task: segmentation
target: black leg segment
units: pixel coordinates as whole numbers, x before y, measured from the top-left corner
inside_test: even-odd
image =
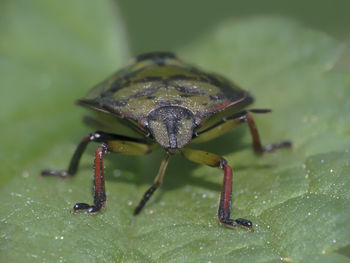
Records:
[[[101,143],[95,154],[94,169],[94,204],[90,205],[85,203],[78,203],[74,205],[72,212],[74,213],[81,210],[85,210],[89,214],[96,213],[105,207],[106,200],[104,172],[103,159],[104,155],[107,151],[127,154],[142,155],[149,153],[151,150],[150,146],[142,140],[120,135],[110,134],[98,131],[82,139],[82,140],[75,151],[71,160],[67,171],[47,170],[42,171],[41,175],[54,175],[62,177],[67,177],[76,174],[81,157],[89,142],[97,142]]]
[[[48,169],[49,170],[43,170],[40,174],[44,176],[49,175],[53,175],[62,177],[66,177],[71,176],[76,174],[80,160],[87,146],[90,142],[104,142],[116,140],[124,140],[134,142],[140,142],[140,140],[124,136],[112,134],[107,133],[99,131],[97,131],[83,138],[78,146],[75,151],[72,157],[69,165],[68,170],[61,171]]]
[[[142,209],[146,203],[150,198],[153,194],[159,187],[162,183],[166,168],[167,167],[170,155],[167,151],[166,153],[160,167],[157,175],[152,186],[146,191],[138,205],[134,211],[134,216],[136,216]]]

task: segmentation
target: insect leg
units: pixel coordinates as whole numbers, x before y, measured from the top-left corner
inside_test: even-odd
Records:
[[[106,143],[102,143],[95,153],[94,170],[94,205],[92,206],[85,203],[78,203],[74,205],[72,212],[74,213],[78,211],[79,210],[87,210],[86,212],[90,214],[98,212],[100,209],[105,207],[106,200],[105,187],[104,173],[103,160],[104,155],[107,151],[107,145]]]
[[[136,139],[131,138],[124,136],[118,135],[105,133],[100,131],[97,131],[83,138],[78,146],[75,151],[72,157],[69,165],[68,170],[61,171],[55,170],[43,170],[40,175],[53,175],[63,177],[71,176],[75,174],[76,174],[81,157],[85,150],[87,146],[90,142],[106,142],[110,140],[118,140],[139,141]]]
[[[162,184],[165,171],[167,167],[170,155],[167,151],[162,161],[157,175],[152,186],[146,191],[138,205],[134,211],[134,215],[136,216],[142,209],[146,203],[153,194],[159,187]]]
[[[238,226],[242,226],[247,228],[252,231],[252,222],[246,219],[239,218],[235,219],[230,218],[231,205],[232,195],[232,171],[226,160],[220,156],[207,152],[198,150],[190,149],[186,148],[186,149],[181,150],[182,154],[188,159],[194,162],[207,165],[213,167],[217,167],[223,170],[224,172],[223,182],[221,191],[219,207],[218,212],[218,219],[220,223],[227,227],[234,228]]]
[[[94,205],[90,205],[85,203],[78,203],[74,205],[72,212],[74,213],[80,210],[86,210],[86,213],[90,214],[95,213],[104,208],[106,203],[105,185],[104,174],[103,157],[106,152],[112,152],[130,155],[143,155],[148,153],[152,150],[151,146],[145,143],[130,141],[126,137],[123,141],[122,136],[113,135],[115,136],[108,139],[115,139],[112,141],[103,142],[97,150],[95,154],[94,169]]]
[[[290,141],[282,141],[275,143],[263,146],[262,146],[261,142],[255,122],[252,115],[250,114],[246,114],[239,119],[241,123],[247,122],[250,129],[250,131],[253,141],[253,147],[256,154],[261,154],[265,152],[271,152],[277,149],[282,148],[288,148],[292,146],[292,145]]]
[[[255,113],[267,113],[271,110],[263,109],[254,109],[252,110],[245,110],[225,118],[225,119],[219,121],[213,125],[203,130],[199,131],[194,135],[198,137],[198,139],[194,137],[194,141],[200,142],[209,140],[235,128],[237,126],[243,123],[248,123],[253,141],[253,147],[256,154],[261,154],[265,152],[271,152],[277,149],[282,148],[287,148],[292,146],[291,142],[287,141],[283,141],[268,145],[262,146],[258,131],[254,121],[253,116],[248,112]]]

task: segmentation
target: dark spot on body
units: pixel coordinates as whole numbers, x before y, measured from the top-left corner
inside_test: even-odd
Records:
[[[114,93],[109,90],[103,92],[101,92],[100,96],[101,98],[106,97],[112,97]]]
[[[204,74],[204,75],[209,81],[211,83],[214,85],[219,87],[227,85],[228,84],[224,82],[219,80],[214,76],[210,74]]]
[[[143,68],[126,73],[118,78],[112,82],[108,91],[112,92],[113,93],[126,87],[127,87],[134,82],[132,81],[137,75],[138,74],[146,68],[147,67],[143,67]],[[114,74],[117,74],[118,76],[118,72]],[[109,81],[108,78],[107,80]]]
[[[121,87],[121,83],[122,83],[121,79],[118,79],[114,81],[110,86],[109,91],[114,92],[120,88]]]
[[[181,92],[186,94],[190,94],[195,95],[193,94],[200,95],[205,95],[207,94],[203,91],[197,88],[188,87],[184,86],[180,86],[179,85],[175,86],[175,89]]]
[[[137,83],[157,81],[162,81],[163,79],[163,77],[159,76],[147,76],[149,77],[145,77],[141,79],[134,81]]]
[[[152,94],[158,91],[161,88],[157,87],[159,88],[147,88],[137,92],[129,97],[128,99],[130,99],[130,100],[142,97],[150,96]]]

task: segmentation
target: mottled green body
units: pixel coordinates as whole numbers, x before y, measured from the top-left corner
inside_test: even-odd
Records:
[[[116,73],[92,89],[84,99],[77,100],[79,104],[113,115],[119,118],[124,118],[124,124],[146,135],[149,129],[156,141],[165,148],[180,148],[186,145],[192,138],[192,133],[213,123],[217,120],[216,115],[221,118],[237,112],[252,102],[252,97],[245,91],[221,76],[204,72],[190,65],[183,62],[170,53],[152,53],[138,57],[134,63]]]

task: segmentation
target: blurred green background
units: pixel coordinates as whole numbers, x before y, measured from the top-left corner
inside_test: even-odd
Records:
[[[324,1],[326,0],[311,0],[305,1],[301,0],[287,1],[289,0],[239,1],[230,1],[220,0],[212,1],[208,0],[198,1],[188,1],[184,0],[172,1],[153,0],[149,1],[139,1],[137,4],[133,1],[117,1],[121,9],[122,16],[126,23],[127,32],[131,49],[134,55],[147,51],[154,50],[174,50],[187,44],[214,28],[222,22],[230,18],[236,18],[238,19],[259,16],[274,16],[287,17],[303,23],[308,27],[323,31],[337,37],[339,40],[347,40],[350,36],[350,1],[346,0]]]

